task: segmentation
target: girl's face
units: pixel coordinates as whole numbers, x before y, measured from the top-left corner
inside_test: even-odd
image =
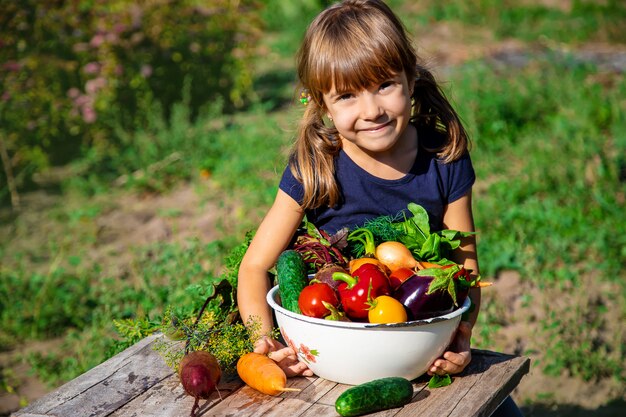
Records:
[[[336,91],[334,87],[323,96],[329,118],[333,121],[336,128],[343,139],[351,142],[368,153],[383,153],[391,150],[400,140],[405,139],[411,112],[411,96],[414,82],[409,83],[405,73],[401,72],[394,77],[360,91]]]

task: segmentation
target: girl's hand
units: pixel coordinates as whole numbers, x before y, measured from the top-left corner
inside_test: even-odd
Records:
[[[463,371],[470,362],[471,358],[470,342],[472,326],[470,322],[462,321],[457,329],[456,333],[448,351],[444,353],[442,358],[436,359],[427,372],[429,376],[435,374],[442,376],[448,374],[457,374]]]
[[[297,356],[293,349],[289,347],[286,347],[276,340],[268,337],[263,337],[255,343],[254,352],[266,355],[271,359],[274,360],[285,373],[287,377],[298,376],[313,376],[313,372],[309,369],[305,363],[299,361]]]

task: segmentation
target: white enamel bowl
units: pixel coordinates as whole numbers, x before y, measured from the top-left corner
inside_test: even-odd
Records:
[[[354,385],[385,377],[398,376],[412,380],[425,373],[434,360],[440,356],[451,341],[463,313],[469,309],[470,301],[468,297],[463,306],[449,314],[429,319],[393,324],[376,324],[333,321],[309,317],[289,311],[279,305],[280,301],[277,285],[267,293],[267,301],[275,313],[278,325],[284,339],[317,376],[340,383]]]

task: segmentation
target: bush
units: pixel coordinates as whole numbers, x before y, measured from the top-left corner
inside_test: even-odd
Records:
[[[252,59],[256,42],[260,35],[259,0],[214,0],[210,2],[158,0],[148,2],[123,0],[108,1],[44,2],[25,0],[4,5],[0,11],[0,88],[0,138],[4,144],[18,183],[27,183],[35,171],[53,164],[61,164],[84,154],[87,149],[98,154],[114,155],[121,145],[117,132],[140,128],[157,108],[168,121],[173,104],[181,101],[184,82],[190,82],[188,102],[192,118],[205,106],[220,100],[226,112],[241,107],[248,101],[251,83]],[[3,173],[0,180],[0,190],[5,188],[2,183],[6,179]]]

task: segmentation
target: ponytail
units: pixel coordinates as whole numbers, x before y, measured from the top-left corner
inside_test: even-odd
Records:
[[[340,202],[340,191],[335,179],[335,169],[334,160],[342,146],[336,129],[325,125],[322,116],[323,109],[314,100],[310,100],[306,108],[298,128],[296,141],[289,157],[289,165],[292,173],[297,180],[302,183],[304,192],[303,199],[301,203],[302,208],[306,210],[323,206],[333,207]]]
[[[458,115],[437,83],[432,73],[423,67],[418,67],[413,95],[414,103],[414,112],[412,118],[418,132],[427,130],[436,134],[440,139],[436,145],[432,147],[422,144],[429,151],[437,152],[439,158],[446,163],[453,161],[461,157],[468,149],[470,145],[469,137]]]

